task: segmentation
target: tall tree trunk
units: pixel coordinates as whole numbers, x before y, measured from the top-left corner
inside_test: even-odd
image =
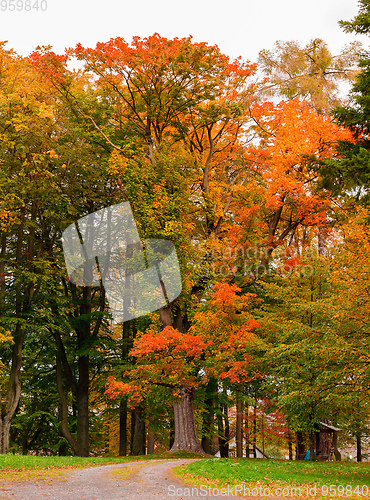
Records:
[[[62,433],[63,435],[71,446],[75,454],[78,456],[80,455],[80,451],[77,442],[70,432],[68,425],[68,405],[66,397],[64,392],[62,378],[62,369],[60,355],[58,352],[56,360],[56,372],[57,388],[59,396],[60,402],[60,421]]]
[[[243,458],[243,403],[240,391],[238,391],[236,397],[237,397],[236,404],[236,454],[237,458]]]
[[[220,412],[217,416],[218,428],[218,436],[220,456],[223,458],[227,458],[228,456],[229,448],[228,444],[230,428],[229,429],[228,410],[227,406],[220,408]]]
[[[91,334],[91,315],[92,305],[91,301],[92,295],[92,290],[90,286],[83,288],[83,302],[80,308],[81,315],[85,317],[83,324],[80,328],[76,328],[79,349],[87,353],[78,355],[78,371],[79,377],[76,397],[77,413],[77,441],[80,452],[80,456],[84,457],[89,456],[89,375],[90,361],[88,351],[88,344]],[[85,272],[91,272],[90,270]]]
[[[308,450],[305,450],[304,439],[303,433],[301,431],[297,431],[296,434],[296,460],[303,460],[306,452]]]
[[[77,439],[79,451],[80,451],[79,456],[85,457],[89,456],[89,356],[80,356],[78,360],[79,382],[77,392],[77,399],[76,403],[77,407]]]
[[[175,422],[173,417],[171,417],[170,420],[169,441],[169,449],[170,451],[174,443],[175,437]]]
[[[357,456],[357,462],[362,462],[362,455],[361,438],[361,434],[357,434],[356,436],[356,440]]]
[[[222,410],[220,407],[219,412],[217,415],[217,423],[218,435],[219,451],[220,455],[222,458],[226,457],[225,448],[226,441],[225,436],[223,417],[223,416],[221,412]]]
[[[127,423],[128,411],[127,398],[123,398],[120,403],[119,448],[119,456],[127,456]],[[127,362],[129,353],[133,343],[133,339],[135,335],[135,320],[128,321],[123,321],[122,328],[122,343],[121,358],[124,365]],[[123,309],[124,317],[129,317],[129,311],[130,301],[127,297],[132,295],[131,291],[133,285],[132,278],[129,274],[128,270],[125,271],[125,287],[128,292],[124,294]],[[132,258],[134,250],[132,245],[127,247],[126,254],[128,259]],[[132,330],[133,330],[132,338],[130,338],[131,325],[133,326]]]
[[[119,417],[119,431],[120,429],[119,438],[119,456],[127,456],[127,418],[128,414],[127,399],[123,397],[120,402]]]
[[[202,430],[202,439],[201,444],[203,449],[205,453],[209,454],[213,454],[214,429],[214,400],[217,387],[217,383],[214,378],[210,378],[207,384],[206,389],[205,407],[205,411],[203,415]]]
[[[253,439],[252,443],[253,449],[253,457],[256,458],[257,458],[256,444],[257,430],[257,408],[256,403],[253,408]]]
[[[171,452],[175,451],[186,450],[204,454],[204,451],[199,440],[196,429],[194,409],[194,405],[195,391],[193,387],[182,387],[181,389],[173,388],[172,395],[176,397],[173,402],[175,431],[175,436],[173,444],[170,449]],[[159,309],[160,318],[164,328],[167,326],[172,326],[171,309],[171,303],[167,306]]]
[[[288,428],[287,434],[288,448],[289,460],[293,460],[293,445],[292,432]]]
[[[62,411],[62,407],[60,403],[59,402],[58,409],[58,423],[59,421],[58,435],[59,439],[65,438],[64,437],[64,436],[62,428],[62,416],[63,418]],[[68,452],[68,446],[66,441],[62,439],[61,443],[59,440],[59,446],[57,452],[58,456],[67,456]],[[68,429],[68,425],[67,423],[67,427]]]
[[[225,421],[224,430],[225,441],[224,450],[226,459],[229,455],[229,450],[230,430],[230,425],[228,415],[228,408],[226,405],[224,408],[224,423]]]
[[[120,405],[120,423],[119,430],[120,428],[119,439],[119,456],[127,456],[127,419],[128,415],[127,398],[122,398]],[[122,350],[121,355],[123,363],[127,362],[128,354],[132,345],[132,339],[130,339],[130,330],[131,322],[127,321],[122,324]],[[126,300],[124,307],[127,307]]]
[[[197,434],[195,420],[194,407],[195,389],[192,387],[183,387],[180,389],[174,389],[173,394],[176,398],[173,403],[175,426],[175,439],[170,452],[186,450],[197,453],[204,454],[202,447]]]
[[[140,455],[145,455],[146,451],[146,441],[145,422],[143,416],[143,409],[141,405],[137,405],[131,413],[131,421],[132,437],[131,455],[135,456]]]
[[[247,405],[245,409],[245,415],[244,419],[245,425],[245,430],[246,448],[246,458],[249,458],[250,456],[250,442],[249,423],[249,406]]]

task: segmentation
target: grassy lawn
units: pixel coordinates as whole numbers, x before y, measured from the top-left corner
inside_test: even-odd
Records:
[[[150,455],[138,456],[116,457],[86,457],[88,458],[65,456],[67,457],[48,456],[14,455],[12,454],[0,455],[0,481],[6,481],[34,479],[34,480],[45,479],[64,479],[69,469],[91,467],[111,464],[124,463],[135,461],[144,461],[156,459],[171,459],[194,458],[199,458],[199,455],[186,452],[178,452],[174,453],[162,453]]]
[[[244,492],[244,486],[248,496],[255,497],[257,489],[269,488],[272,496],[280,496],[280,498],[316,498],[316,500],[323,498],[370,498],[370,463],[334,462],[320,462],[250,459],[208,459],[192,463],[186,466],[178,467],[175,472],[185,481],[194,485],[215,488],[229,488],[234,487],[234,492]],[[236,490],[234,485],[242,485],[243,489]],[[260,496],[266,496],[267,490]]]

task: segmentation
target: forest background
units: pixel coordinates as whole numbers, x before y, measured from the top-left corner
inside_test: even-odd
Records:
[[[346,437],[356,439],[358,460],[369,429],[368,230],[369,147],[368,142],[368,52],[355,41],[334,56],[322,39],[314,39],[304,47],[293,41],[277,42],[273,50],[261,50],[257,64],[227,58],[216,46],[193,42],[191,38],[168,39],[156,34],[146,38],[135,37],[130,44],[120,37],[87,49],[79,45],[59,56],[46,46],[23,58],[1,43],[0,108],[1,248],[0,252],[1,376],[0,451],[87,455],[104,453],[137,454],[171,448],[229,455],[229,441],[235,434],[238,457],[244,440],[254,448],[262,442],[270,454],[293,453],[294,431],[311,433],[323,418],[344,429]],[[117,325],[113,323],[103,287],[78,287],[67,278],[61,236],[66,227],[88,213],[129,200],[142,239],[161,238],[174,242],[179,256],[183,290],[179,298],[156,313]],[[361,0],[359,15],[351,22],[341,22],[345,30],[368,34],[370,1]],[[339,86],[345,80],[353,86],[349,97],[340,97]]]

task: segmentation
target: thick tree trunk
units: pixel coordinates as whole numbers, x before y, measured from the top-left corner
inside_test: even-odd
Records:
[[[174,420],[175,434],[174,441],[170,449],[170,452],[186,450],[204,454],[204,451],[199,440],[196,429],[194,409],[194,403],[195,391],[193,387],[183,387],[180,389],[172,389],[172,395],[176,397],[173,402],[174,414]],[[163,308],[159,309],[160,318],[164,328],[172,325],[171,310],[171,303],[169,305]]]
[[[171,311],[171,305],[169,305],[167,306],[159,309],[160,318],[163,326],[164,329],[167,326],[172,326]]]
[[[75,329],[77,335],[78,349],[78,382],[75,378],[71,367],[68,362],[62,339],[58,332],[50,331],[54,337],[65,376],[74,396],[73,409],[73,413],[77,415],[77,424],[76,428],[77,436],[77,448],[73,448],[79,456],[85,457],[89,456],[89,377],[90,363],[89,348],[91,339],[97,336],[101,323],[102,319],[97,319],[93,331],[91,331],[92,291],[92,287],[83,287],[83,300],[79,308],[79,316],[83,318]],[[74,303],[76,304],[76,310],[78,310],[77,304],[81,302],[76,293],[76,285],[70,283],[69,285]],[[101,288],[100,304],[99,307],[100,312],[104,312],[105,298],[104,289]],[[52,303],[51,308],[57,312],[56,305]],[[91,279],[85,277],[86,282],[91,281]],[[85,270],[86,274],[92,270]],[[67,439],[67,433],[63,433]]]
[[[203,434],[201,442],[201,445],[204,450],[206,454],[212,454],[211,449],[211,436],[207,433],[210,432],[206,430],[207,434]],[[209,420],[209,415],[205,415],[203,418],[203,427],[204,429],[208,429],[210,428],[206,426],[210,419]]]
[[[362,435],[358,434],[356,436],[357,457],[357,462],[362,462],[362,453],[361,440],[361,436]]]
[[[173,403],[175,424],[175,439],[170,452],[186,450],[197,453],[204,454],[202,447],[197,434],[195,421],[194,408],[194,403],[195,391],[193,387],[182,387],[181,389],[173,390],[173,393],[179,393]]]
[[[60,403],[59,402],[58,409],[58,420],[59,424],[58,435],[59,438],[65,438],[62,428],[62,416],[63,418],[62,411],[62,407]],[[68,445],[66,441],[62,441],[59,446],[57,452],[58,456],[67,456],[68,452]],[[67,427],[68,429],[68,425],[67,423]]]
[[[131,455],[135,456],[140,455],[145,455],[146,451],[146,441],[145,422],[143,418],[143,409],[141,405],[137,405],[131,413],[131,427],[132,431],[131,442]]]
[[[305,449],[304,438],[303,434],[301,431],[297,431],[296,434],[296,460],[303,460],[307,450]]]

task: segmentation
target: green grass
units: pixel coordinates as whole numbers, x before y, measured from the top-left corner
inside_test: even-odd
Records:
[[[368,487],[368,494],[370,499],[370,463],[334,462],[320,462],[250,459],[208,459],[192,463],[186,466],[178,467],[175,472],[187,482],[199,486],[203,484],[219,488],[241,484],[251,489],[255,487],[268,487],[273,490],[279,487],[302,487],[303,496],[307,491],[307,487],[317,487],[316,499],[323,498],[359,498],[354,494],[347,496],[345,491],[342,496],[338,494],[340,484],[345,488],[348,484],[348,493],[355,489],[357,485]],[[322,487],[333,485],[333,496],[328,491],[326,496],[322,496],[323,492]],[[366,493],[366,487],[362,491]]]

